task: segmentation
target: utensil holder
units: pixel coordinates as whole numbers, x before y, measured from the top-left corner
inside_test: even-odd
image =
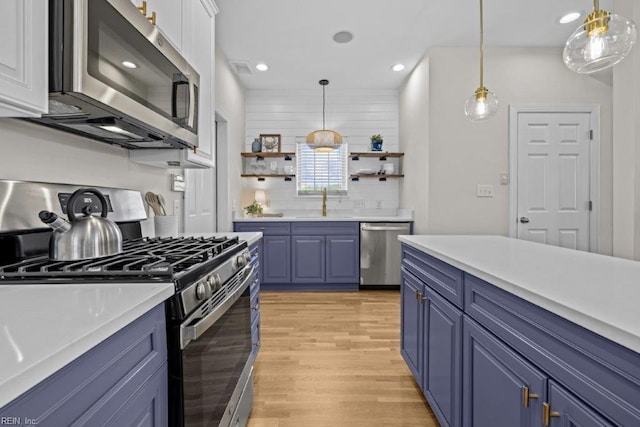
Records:
[[[177,237],[178,233],[178,218],[175,216],[155,216],[154,219],[155,237]]]

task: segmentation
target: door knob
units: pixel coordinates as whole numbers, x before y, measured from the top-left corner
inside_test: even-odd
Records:
[[[520,220],[521,223],[525,224],[530,222],[529,218],[525,217],[521,217]]]

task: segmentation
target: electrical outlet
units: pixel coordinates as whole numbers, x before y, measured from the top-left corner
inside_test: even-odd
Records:
[[[353,202],[353,207],[354,209],[365,208],[365,200],[363,199],[354,199]]]
[[[173,215],[175,216],[179,216],[180,214],[180,201],[178,200],[174,200],[173,203]]]
[[[478,184],[477,187],[477,194],[476,192],[477,197],[487,197],[489,198],[494,197],[494,189],[493,185],[484,185]]]
[[[380,200],[376,200],[376,209],[381,209],[382,207],[382,201]]]

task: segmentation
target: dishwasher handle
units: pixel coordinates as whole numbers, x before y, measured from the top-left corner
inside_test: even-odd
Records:
[[[396,227],[388,226],[372,226],[367,224],[363,224],[361,228],[364,231],[404,231],[408,232],[409,231],[409,227],[408,225],[404,226],[394,226]]]

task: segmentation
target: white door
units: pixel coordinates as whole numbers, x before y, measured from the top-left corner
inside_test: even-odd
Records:
[[[547,113],[530,112],[518,114],[517,134],[517,238],[564,247],[586,251],[590,250],[590,218],[591,114],[584,112],[559,112]]]
[[[215,168],[208,168],[206,169],[185,169],[185,216],[184,220],[185,226],[185,233],[210,233],[215,231],[215,202],[216,198],[215,191]]]

